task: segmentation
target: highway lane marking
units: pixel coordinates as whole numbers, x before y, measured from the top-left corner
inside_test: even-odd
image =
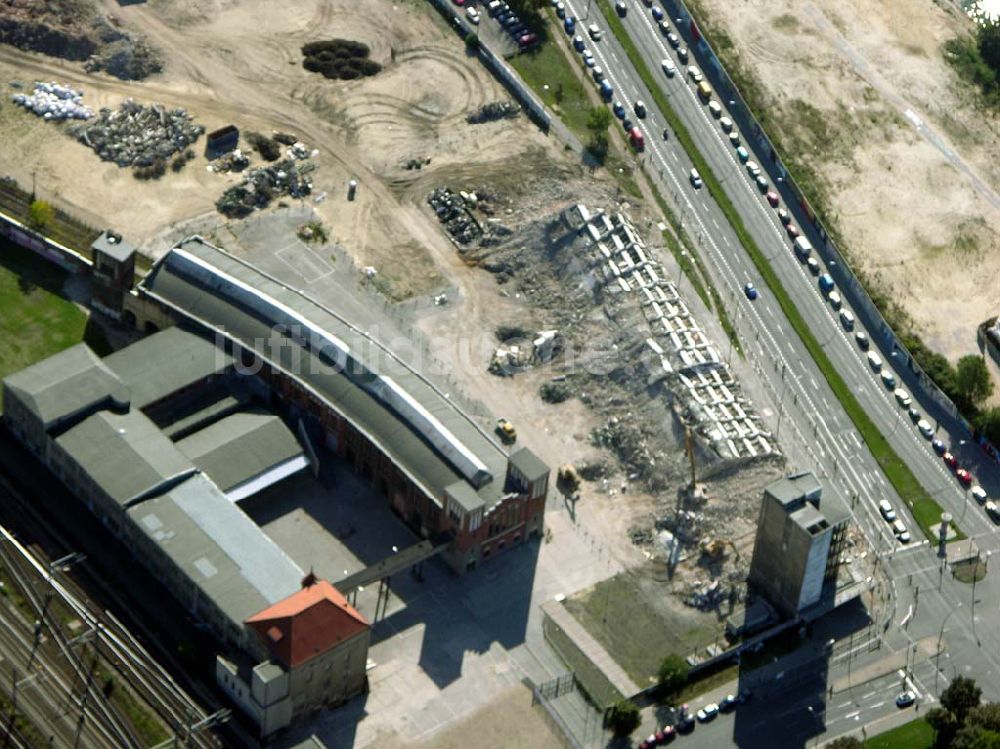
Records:
[[[650,139],[651,150],[655,156],[659,158],[676,189],[675,195],[679,197],[687,207],[695,222],[702,228],[709,245],[714,251],[712,259],[719,271],[721,279],[728,281],[730,289],[734,288],[732,279],[736,277],[731,266],[729,258],[720,251],[718,246],[705,228],[703,219],[698,213],[688,195],[685,187],[680,185],[675,174],[666,165],[664,157],[655,141]],[[770,330],[764,327],[763,332],[765,344],[769,343],[772,350],[783,363],[792,373],[794,378],[799,379],[791,369],[788,359],[784,354],[780,345]],[[815,462],[820,463],[806,441],[802,439],[802,435],[793,417],[792,424],[794,430],[800,438],[800,444],[804,444],[806,452],[812,455]],[[815,414],[817,410],[804,390],[801,390],[801,385],[797,382],[805,402]],[[823,426],[824,438],[832,444],[835,439],[824,421]],[[750,306],[750,317],[756,317],[758,322],[762,322],[759,314],[755,308]],[[608,65],[608,76],[614,85],[616,76]],[[604,58],[603,49],[597,48],[596,52],[599,57]],[[654,34],[654,38],[662,50],[666,52],[661,42]],[[771,306],[766,306],[772,317],[776,317],[775,313]],[[685,85],[683,88],[688,91],[690,96],[694,97],[694,92]],[[819,436],[819,429],[813,423],[815,436]],[[645,131],[646,129],[640,121],[640,127]],[[676,159],[678,158],[675,151],[671,151]],[[829,476],[824,469],[823,476]],[[739,258],[745,263],[747,258]],[[762,350],[766,349],[767,345],[763,345]],[[648,25],[648,21],[643,14],[644,19]],[[620,86],[616,86],[620,90],[624,89]],[[814,379],[814,387],[818,388]],[[764,384],[769,385],[765,378]],[[773,396],[777,395],[772,389]],[[853,474],[853,467],[849,466]],[[869,506],[868,511],[873,512]],[[657,85],[663,86],[662,82]],[[703,117],[707,116],[702,112]],[[571,3],[566,3],[571,7]]]
[[[715,134],[716,141],[723,146],[723,152],[728,155],[729,159],[742,174],[746,170],[739,168],[733,153],[733,149],[727,147],[718,128],[714,124],[698,101],[695,93],[688,85],[682,86],[694,102],[703,119],[708,125],[711,132]],[[780,231],[777,226],[777,218],[773,211],[769,211],[763,204],[761,198],[752,188],[748,181],[748,173],[741,182],[753,198],[752,201],[765,216],[771,231],[781,237]],[[661,39],[638,3],[634,3],[655,44],[665,56],[669,56],[669,52]],[[806,284],[813,288],[813,294],[819,295],[825,309],[827,318],[832,320],[835,327],[839,329],[836,318],[836,312],[831,309],[816,287],[811,283]],[[864,368],[865,364],[859,352],[847,341],[845,336],[840,335],[836,337],[854,354],[854,358]],[[905,431],[916,441],[918,435],[913,429],[908,427]],[[884,395],[884,402],[893,406],[891,395],[887,391]],[[977,520],[977,525],[986,521],[981,514],[976,514]],[[892,408],[901,422],[905,422],[898,409]],[[807,271],[802,264],[798,264],[800,273],[805,276]],[[782,238],[780,244],[784,250],[784,242]],[[995,527],[992,532],[998,532]]]

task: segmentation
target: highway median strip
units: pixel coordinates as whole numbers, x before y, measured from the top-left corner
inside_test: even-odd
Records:
[[[906,464],[889,444],[835,368],[776,275],[763,253],[746,229],[739,214],[727,196],[709,165],[695,145],[693,138],[669,102],[620,20],[607,0],[597,0],[596,4],[646,86],[670,127],[702,177],[704,184],[725,215],[741,243],[749,254],[762,278],[799,336],[891,484],[910,508],[915,519],[929,540],[937,541],[942,508],[923,487]],[[956,526],[957,538],[965,538],[964,534]]]

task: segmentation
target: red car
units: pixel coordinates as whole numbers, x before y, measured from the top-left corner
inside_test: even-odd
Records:
[[[452,0],[455,5],[462,6],[465,4],[465,0]]]
[[[794,240],[796,238],[801,234],[794,224],[789,223],[785,227],[787,233],[789,237]]]
[[[970,486],[972,481],[972,477],[971,473],[967,470],[963,468],[959,468],[956,472],[956,475],[961,484],[966,487]]]
[[[957,468],[958,464],[957,458],[950,452],[946,451],[942,456],[943,460],[950,469],[954,470]]]
[[[776,192],[772,191],[768,191],[766,194],[766,198],[771,206],[777,208],[780,202],[779,197]]]

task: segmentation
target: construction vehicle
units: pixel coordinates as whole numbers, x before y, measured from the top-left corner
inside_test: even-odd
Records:
[[[515,442],[517,438],[517,434],[516,430],[512,424],[508,419],[502,417],[497,419],[497,425],[496,430],[505,443],[509,444]]]
[[[557,474],[557,485],[568,494],[575,495],[579,490],[581,480],[575,468],[572,464],[565,464],[559,467]]]

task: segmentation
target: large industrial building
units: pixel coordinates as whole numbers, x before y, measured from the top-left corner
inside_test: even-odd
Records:
[[[527,448],[509,454],[426,379],[339,316],[246,263],[194,237],[171,249],[134,291],[123,283],[135,258],[117,239],[107,252],[98,247],[102,306],[150,335],[102,360],[82,343],[4,379],[4,419],[8,428],[51,469],[218,640],[217,681],[267,736],[310,710],[339,703],[365,690],[369,623],[344,597],[359,586],[388,577],[405,565],[438,553],[458,572],[473,570],[481,561],[542,532],[550,469]],[[303,572],[243,511],[237,503],[331,455],[340,456],[379,490],[389,505],[421,539],[414,546],[332,585]]]
[[[822,486],[814,474],[808,472],[782,478],[767,487],[764,491],[748,582],[753,592],[762,594],[767,601],[785,617],[796,617],[827,597],[832,600],[835,593],[838,569],[843,552],[850,513],[842,501],[832,493],[822,498]]]

